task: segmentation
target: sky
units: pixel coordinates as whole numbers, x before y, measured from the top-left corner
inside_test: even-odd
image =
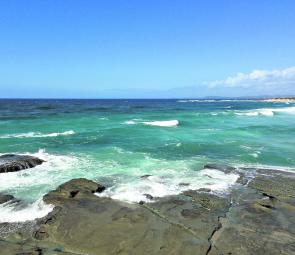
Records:
[[[295,95],[295,0],[290,0],[239,0],[141,0],[55,0],[28,0],[24,1],[14,0],[0,0],[0,98],[194,98],[212,96],[225,97]]]

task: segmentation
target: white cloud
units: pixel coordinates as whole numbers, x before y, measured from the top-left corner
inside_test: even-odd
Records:
[[[268,89],[274,88],[278,89],[291,88],[295,88],[295,66],[284,69],[268,71],[266,70],[255,70],[249,73],[239,73],[233,76],[228,77],[223,80],[217,80],[204,83],[210,88],[224,87],[231,88],[245,88]]]

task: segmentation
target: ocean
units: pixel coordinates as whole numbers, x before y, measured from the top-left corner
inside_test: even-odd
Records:
[[[0,192],[14,195],[21,203],[0,206],[0,222],[7,222],[31,220],[45,215],[53,208],[42,203],[42,196],[59,185],[70,179],[84,177],[103,184],[108,188],[100,195],[130,202],[147,201],[146,193],[156,197],[177,194],[187,189],[209,188],[216,193],[222,194],[235,184],[238,177],[234,174],[225,174],[219,171],[203,169],[206,163],[218,163],[236,166],[255,166],[295,171],[295,103],[279,103],[238,100],[55,100],[20,100],[1,99],[0,104],[0,154],[13,153],[34,155],[47,161],[41,165],[34,168],[17,172],[0,174]],[[149,178],[142,178],[143,175],[150,175]]]

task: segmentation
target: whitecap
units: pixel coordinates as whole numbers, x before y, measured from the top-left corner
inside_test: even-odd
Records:
[[[259,111],[260,114],[266,116],[273,116],[274,114],[273,110],[271,109],[263,109]]]
[[[133,120],[128,120],[130,121],[126,121],[123,123],[129,125],[133,125],[138,124]]]
[[[295,114],[295,107],[283,107],[281,108],[264,108],[256,109],[253,111],[247,111],[239,112],[235,112],[236,115],[245,116],[256,116],[260,115],[264,116],[271,117],[278,113],[281,114]]]
[[[177,126],[179,125],[179,121],[177,120],[169,120],[167,121],[148,121],[142,122],[143,124],[153,126],[157,126],[170,127]]]
[[[258,153],[250,153],[249,155],[255,158],[258,158],[259,157]]]
[[[38,132],[31,132],[25,133],[13,134],[9,134],[1,136],[0,137],[1,138],[3,139],[8,138],[36,138],[49,137],[66,136],[75,134],[76,133],[72,130],[68,130],[70,131],[67,131],[59,133],[57,132],[53,133],[49,133],[45,134]]]

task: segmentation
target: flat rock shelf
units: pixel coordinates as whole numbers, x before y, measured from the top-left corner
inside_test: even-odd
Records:
[[[132,204],[95,195],[104,191],[104,186],[87,179],[74,179],[62,185],[44,196],[44,201],[55,206],[54,210],[44,218],[37,220],[28,228],[26,224],[8,235],[4,236],[0,239],[0,255],[6,255],[10,254],[43,255],[63,254],[82,255],[140,254],[207,255],[235,254],[242,255],[251,254],[262,255],[295,254],[295,173],[265,169],[249,168],[238,168],[209,164],[208,168],[216,168],[227,173],[235,172],[240,175],[238,182],[227,195],[219,196],[206,189],[186,191],[180,194],[156,199],[153,203]],[[9,228],[12,224],[2,223],[0,229]]]

